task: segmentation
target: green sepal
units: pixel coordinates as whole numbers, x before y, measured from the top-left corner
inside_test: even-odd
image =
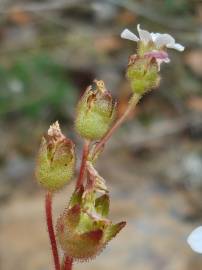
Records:
[[[83,184],[82,186],[79,186],[81,187],[75,189],[74,193],[72,195],[70,200],[69,205],[70,208],[77,204],[81,205],[82,201],[82,197],[84,190]]]
[[[140,58],[136,57],[132,63],[128,67],[126,75],[130,83],[133,93],[140,94],[142,95],[149,91],[158,86],[160,80],[159,77],[158,67],[157,63],[155,59],[145,58]]]
[[[77,234],[71,235],[71,231],[70,233],[70,237],[67,239],[65,244],[64,242],[64,246],[66,246],[66,251],[68,255],[76,260],[83,261],[88,260],[96,256],[99,251],[102,245],[101,241],[103,234],[102,230],[98,229],[99,230],[96,230],[81,234]]]
[[[104,232],[104,241],[107,242],[108,242],[118,234],[121,230],[121,229],[125,227],[126,223],[127,222],[119,222],[121,223],[113,224],[112,224],[108,226],[107,227]]]
[[[70,209],[67,211],[67,215],[66,218],[64,214],[64,218],[66,219],[65,222],[68,227],[75,228],[80,222],[81,213],[81,209],[79,204],[78,204],[76,205],[75,205]]]
[[[80,217],[80,221],[77,227],[76,226],[76,231],[79,233],[84,233],[92,230],[93,229],[94,221],[87,213],[83,212],[82,212]]]
[[[95,210],[94,207],[96,197],[96,193],[93,189],[93,191],[86,191],[85,196],[83,196],[82,200],[82,204],[83,208],[87,211],[93,211]]]
[[[103,217],[107,217],[109,213],[109,206],[110,202],[109,195],[105,194],[99,197],[95,200],[95,206],[97,213],[101,215]]]

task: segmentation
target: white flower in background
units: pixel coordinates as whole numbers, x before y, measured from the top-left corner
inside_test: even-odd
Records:
[[[165,53],[165,48],[170,48],[175,49],[179,51],[183,51],[185,47],[178,43],[176,43],[174,38],[170,35],[169,34],[151,33],[145,30],[141,29],[139,24],[138,23],[137,28],[139,35],[139,37],[134,34],[130,30],[126,29],[121,33],[121,38],[127,39],[130,40],[137,42],[141,42],[145,45],[148,46],[146,53],[144,55],[156,58],[157,61],[159,65],[159,67],[162,62],[167,62],[165,63],[171,62],[166,51]]]
[[[200,226],[193,230],[187,239],[187,241],[190,246],[195,252],[200,253],[202,254],[202,226]]]

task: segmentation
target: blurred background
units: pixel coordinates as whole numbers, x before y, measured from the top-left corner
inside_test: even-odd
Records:
[[[202,222],[202,93],[201,89],[202,73],[202,1],[198,0],[88,0],[0,0],[0,269],[7,270],[53,270],[43,210],[44,193],[36,184],[34,178],[35,159],[41,137],[53,121],[59,120],[64,133],[76,142],[78,156],[81,151],[82,142],[74,132],[73,126],[75,105],[85,89],[95,78],[104,80],[108,88],[119,101],[119,114],[121,115],[126,107],[130,89],[125,79],[125,71],[129,55],[135,53],[136,43],[120,39],[120,32],[126,27],[136,33],[136,26],[139,22],[142,28],[155,32],[166,32],[172,34],[178,42],[186,46],[185,52],[180,53],[170,49],[171,63],[163,65],[161,70],[162,78],[160,88],[145,96],[128,120],[110,141],[98,164],[98,170],[106,179],[112,196],[111,203],[112,217],[113,221],[127,220],[128,225],[97,259],[86,264],[75,264],[75,270],[124,270],[150,270],[157,269],[181,270],[202,269],[202,256],[192,253],[186,242],[186,238],[190,231]],[[73,183],[55,197],[54,213],[55,219],[63,209],[73,189]]]

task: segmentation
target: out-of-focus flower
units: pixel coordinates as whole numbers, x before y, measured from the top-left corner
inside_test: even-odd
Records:
[[[187,241],[190,246],[195,252],[200,253],[202,254],[202,226],[200,226],[198,227],[192,231],[188,238],[187,237]]]
[[[171,48],[179,51],[183,51],[185,47],[178,43],[176,43],[174,38],[170,35],[166,33],[160,34],[162,33],[151,33],[145,30],[141,29],[139,24],[138,23],[137,28],[139,34],[139,38],[133,33],[130,30],[126,29],[121,33],[121,37],[125,39],[128,39],[139,43],[139,55],[144,56],[142,55],[153,57],[156,59],[159,65],[163,62],[167,63],[171,61],[170,60],[166,51],[164,50],[167,48]]]

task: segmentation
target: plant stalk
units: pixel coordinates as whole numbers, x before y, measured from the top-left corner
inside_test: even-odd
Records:
[[[60,270],[60,264],[58,252],[57,246],[54,229],[53,225],[52,210],[52,193],[48,191],[46,194],[45,203],[46,219],[49,236],[51,245],[52,253],[54,261],[55,269],[56,270]]]
[[[82,185],[83,181],[86,168],[86,164],[88,156],[89,150],[90,141],[86,140],[85,139],[83,149],[82,160],[80,168],[79,175],[77,180],[76,187],[78,188]]]
[[[65,256],[64,259],[63,263],[62,270],[72,270],[73,263],[73,259],[67,256]]]
[[[128,104],[128,106],[127,108],[121,117],[117,119],[117,120],[114,124],[108,131],[104,136],[98,143],[95,148],[93,155],[94,158],[96,155],[106,143],[111,137],[116,130],[117,130],[127,117],[137,104],[139,101],[142,95],[134,94],[131,98]]]

